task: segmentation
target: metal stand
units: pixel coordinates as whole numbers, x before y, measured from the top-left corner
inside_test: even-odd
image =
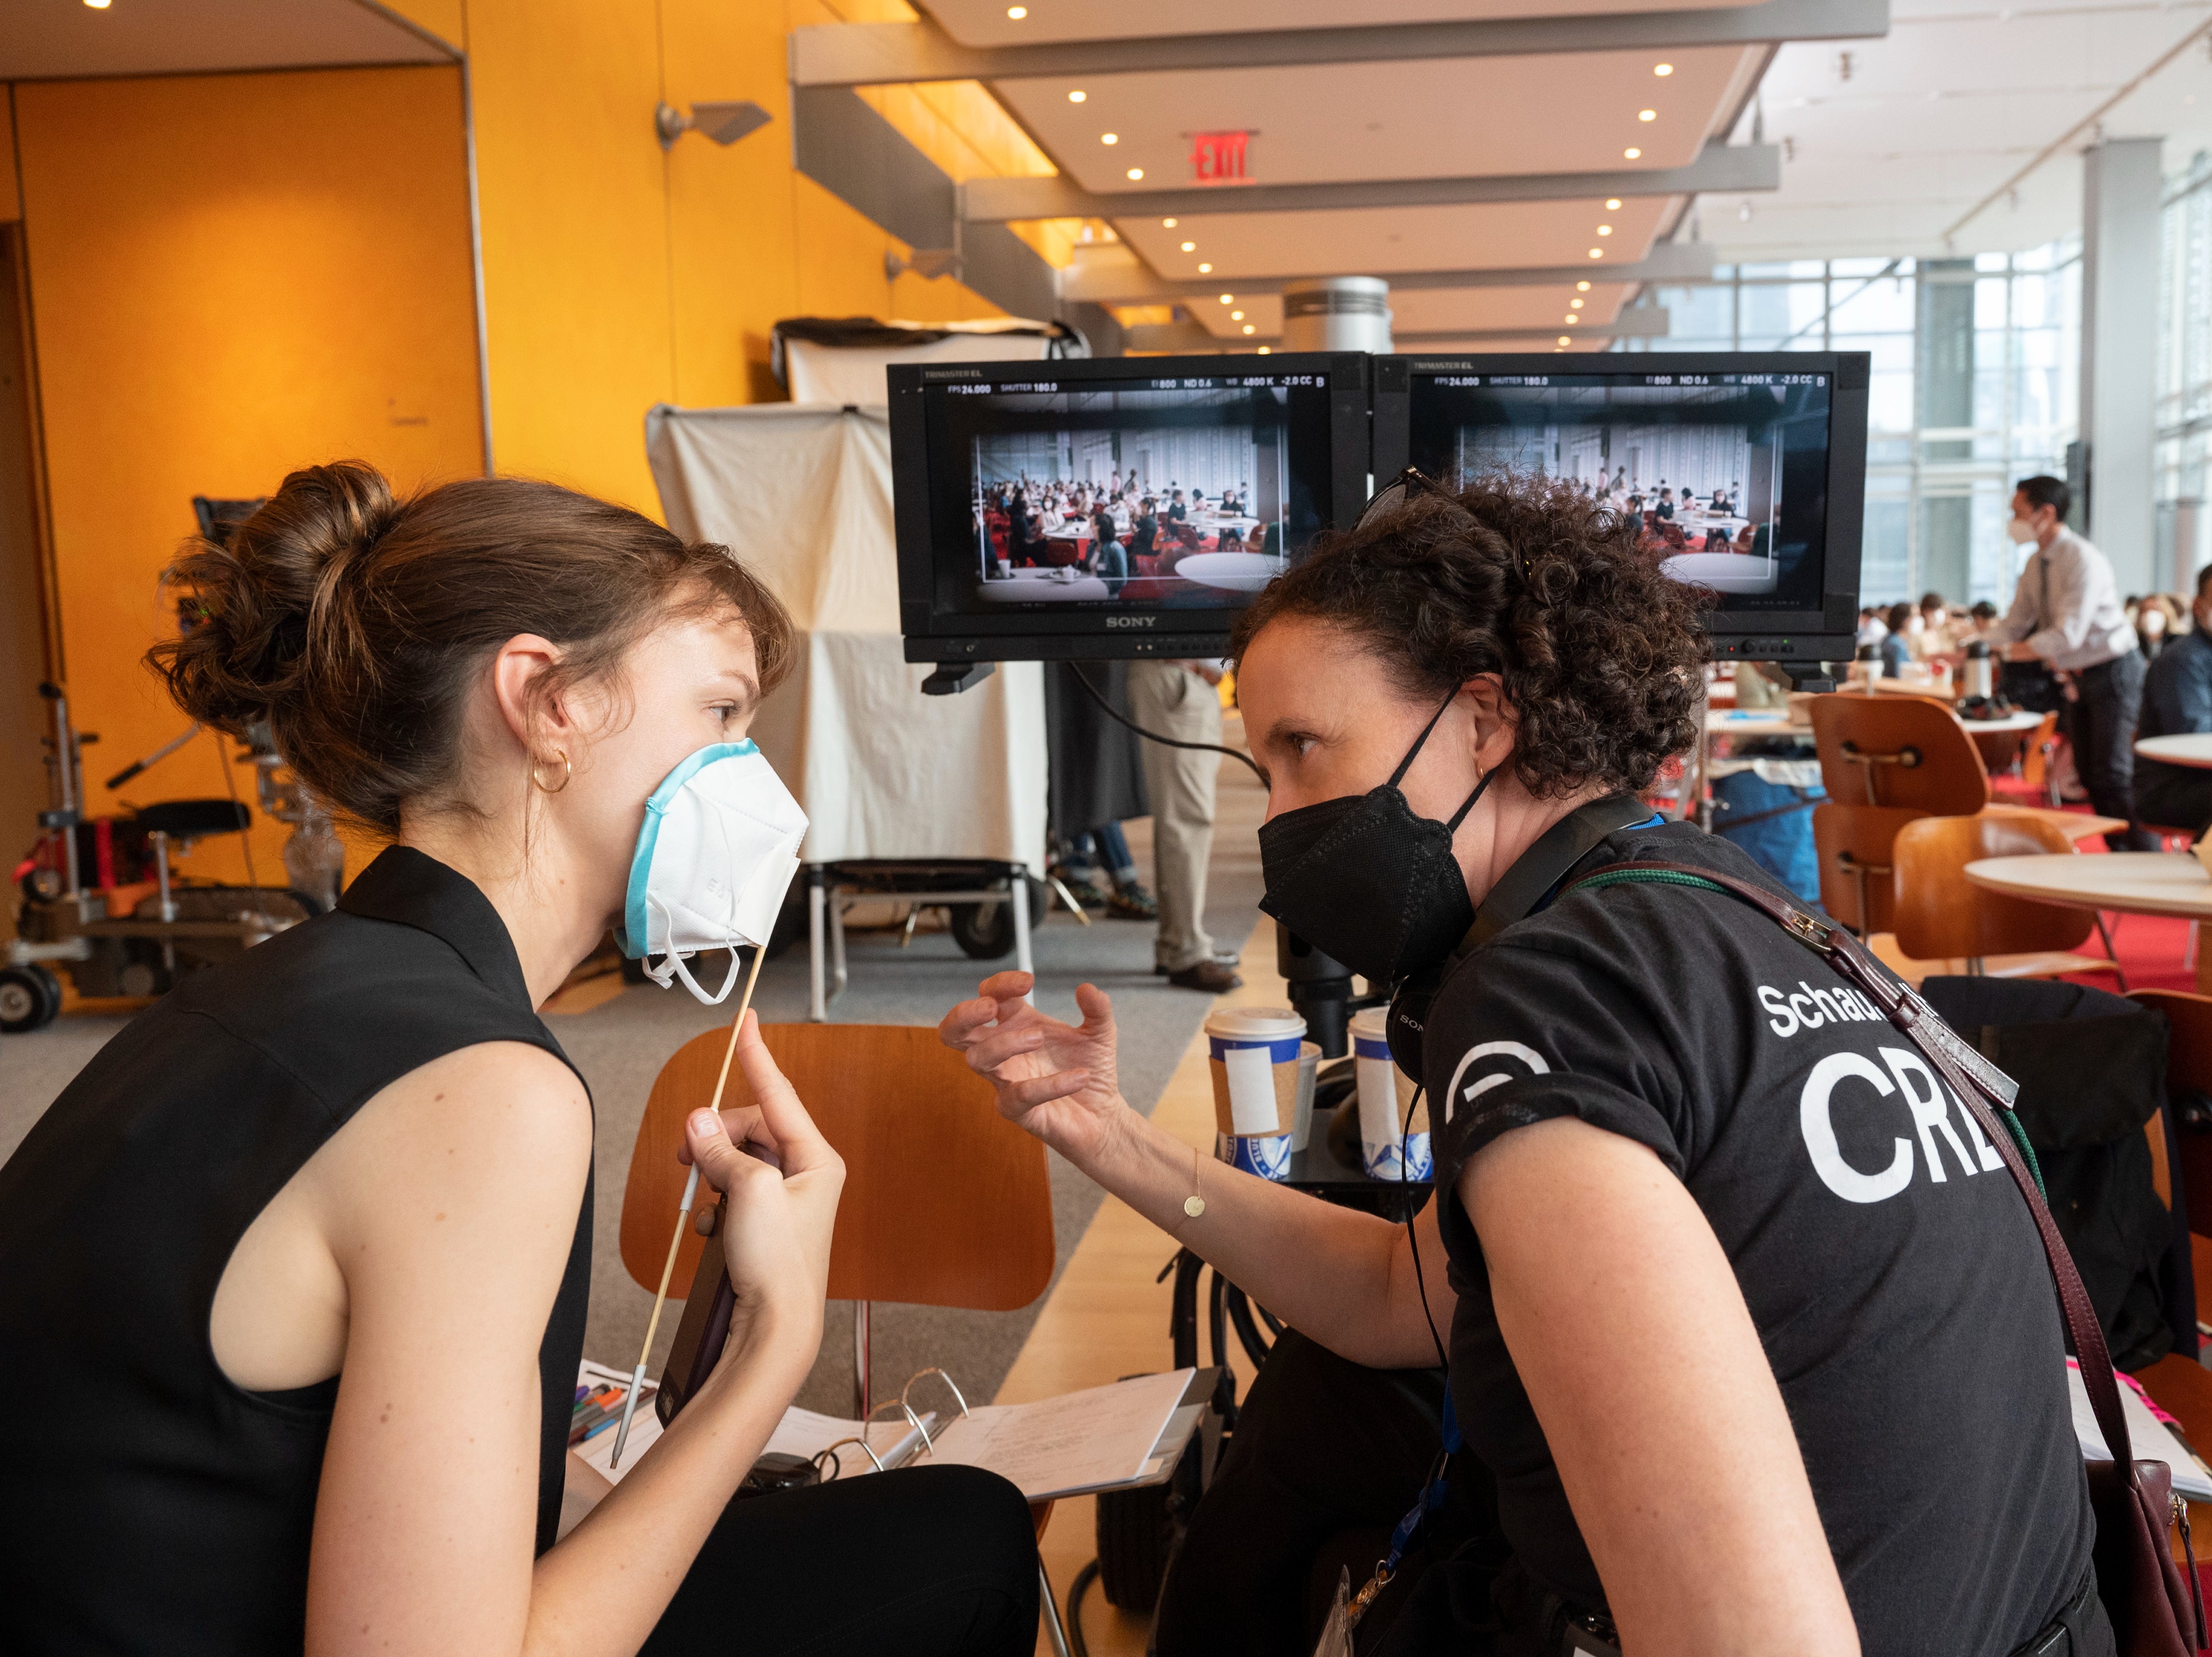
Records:
[[[1014,921],[1014,952],[1018,969],[1034,971],[1027,867],[982,859],[912,860],[886,859],[866,864],[810,864],[805,865],[810,948],[810,1020],[827,1023],[829,1004],[848,986],[848,971],[843,913],[860,894],[911,903],[915,908],[1007,903]],[[928,884],[933,868],[937,877],[994,877],[1000,883],[986,886]],[[902,861],[910,861],[911,868],[902,877]],[[902,877],[916,883],[909,888],[898,885]]]
[[[854,1376],[856,1418],[865,1423],[869,1417],[871,1407],[872,1363],[872,1302],[863,1300],[854,1302]]]
[[[1048,1572],[1040,1557],[1038,1568],[1042,1602],[1048,1633],[1054,1657],[1072,1657],[1072,1650],[1058,1605],[1055,1592]]]

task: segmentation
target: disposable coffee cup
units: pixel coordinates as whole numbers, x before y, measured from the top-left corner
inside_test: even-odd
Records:
[[[1291,1009],[1242,1007],[1217,1011],[1206,1020],[1216,1111],[1218,1155],[1233,1165],[1270,1180],[1285,1180],[1300,1122],[1301,1051],[1308,1047],[1305,1021]],[[1312,1071],[1306,1068],[1305,1117],[1310,1124]]]
[[[1388,1010],[1369,1008],[1356,1014],[1351,1021],[1364,1169],[1370,1178],[1395,1181],[1430,1180],[1433,1175],[1433,1160],[1426,1102],[1414,1102],[1416,1083],[1394,1063],[1387,1041]]]

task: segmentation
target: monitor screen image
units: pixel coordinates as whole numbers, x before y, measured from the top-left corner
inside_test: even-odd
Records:
[[[1829,507],[1832,374],[1826,373],[1414,373],[1410,388],[1409,446],[1412,463],[1433,476],[1471,479],[1500,469],[1565,478],[1592,499],[1639,520],[1642,543],[1662,556],[1664,573],[1711,593],[1719,611],[1806,613],[1822,610]]]
[[[953,385],[943,387],[939,442],[966,461],[961,557],[949,558],[951,525],[940,525],[938,597],[941,609],[996,611],[1100,607],[1220,608],[1244,603],[1278,574],[1322,525],[1311,481],[1300,475],[1292,450],[1292,402],[1297,392],[1326,397],[1317,375],[1176,376],[1036,390]]]
[[[1237,613],[1303,554],[1342,507],[1357,512],[1367,474],[1368,358],[1354,354],[1259,358],[1152,357],[891,367],[890,426],[902,624],[911,659],[951,661],[1221,653]]]

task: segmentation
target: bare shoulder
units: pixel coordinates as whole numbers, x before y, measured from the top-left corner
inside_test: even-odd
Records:
[[[564,1247],[592,1160],[592,1116],[588,1096],[577,1076],[555,1055],[522,1042],[491,1042],[459,1049],[401,1077],[368,1102],[328,1148],[334,1153],[324,1191],[335,1243],[408,1234],[485,1243],[513,1241],[512,1227],[521,1217],[562,1216],[558,1229]]]

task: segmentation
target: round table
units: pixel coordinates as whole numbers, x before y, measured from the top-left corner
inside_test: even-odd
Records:
[[[1256,593],[1285,568],[1285,560],[1261,554],[1212,552],[1186,555],[1176,562],[1172,572],[1176,577],[1218,590]]]
[[[2176,766],[2212,769],[2212,734],[2183,734],[2142,738],[2133,747],[2138,756]]]
[[[1979,859],[1966,865],[1963,872],[1971,884],[2021,899],[2065,907],[2144,914],[2200,921],[2212,920],[2212,875],[2189,853],[2112,853],[2101,855],[2051,853]],[[2212,993],[2212,950],[2199,950],[2197,970],[2199,992]]]

